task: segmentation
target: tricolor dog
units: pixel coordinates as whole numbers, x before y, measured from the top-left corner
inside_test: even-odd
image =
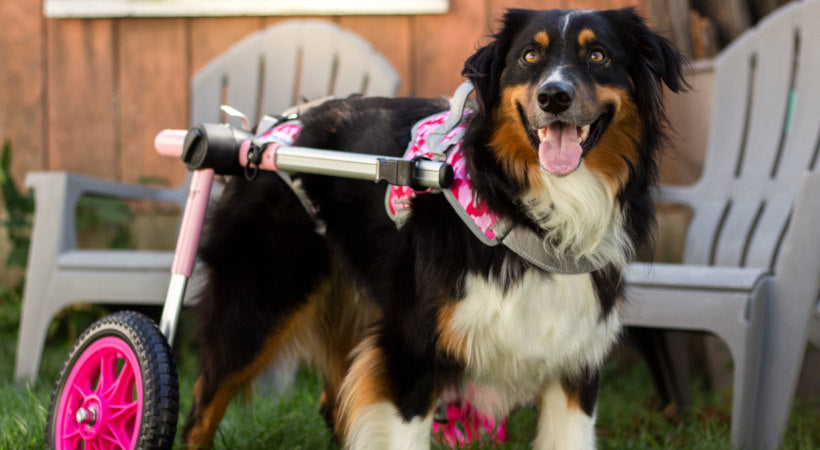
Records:
[[[302,114],[296,145],[354,152],[400,156],[411,150],[453,161],[457,185],[448,190],[409,191],[371,182],[294,173],[309,208],[277,174],[262,174],[254,181],[233,177],[209,220],[201,252],[209,276],[197,308],[202,365],[184,435],[187,443],[209,446],[230,399],[262,369],[283,357],[300,357],[315,365],[325,383],[320,409],[342,443],[351,448],[428,448],[434,407],[441,396],[459,396],[487,415],[502,416],[518,405],[537,404],[539,412],[535,448],[594,448],[595,407],[600,366],[621,332],[619,310],[625,302],[623,271],[638,247],[649,242],[655,222],[651,195],[657,176],[656,158],[667,128],[662,101],[663,83],[672,91],[684,90],[681,55],[662,37],[650,30],[633,10],[533,10],[508,9],[491,41],[466,60],[462,74],[472,84],[451,102],[440,99],[353,98],[329,101]]]

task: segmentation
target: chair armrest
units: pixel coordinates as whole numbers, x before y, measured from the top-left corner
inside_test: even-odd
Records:
[[[661,185],[659,188],[659,195],[656,199],[656,201],[692,206],[692,198],[697,195],[696,190],[696,185]]]
[[[88,194],[125,199],[140,199],[173,202],[184,205],[186,186],[171,188],[155,188],[106,180],[62,172],[30,172],[26,178],[26,186],[37,191],[43,189],[50,191],[57,190],[63,190],[69,194],[69,198],[77,200],[84,194]]]
[[[77,202],[83,194],[88,194],[126,199],[142,199],[156,201],[173,202],[182,206],[186,198],[185,186],[174,188],[153,188],[104,180],[61,172],[31,172],[26,175],[25,186],[34,190],[35,199],[35,210],[33,224],[31,258],[36,254],[53,261],[57,254],[63,251],[76,248],[75,226],[75,211]]]
[[[625,275],[627,283],[634,286],[680,289],[689,289],[731,291],[752,291],[760,281],[771,273],[767,269],[694,265],[655,263],[651,264],[643,263],[633,263],[628,266]]]

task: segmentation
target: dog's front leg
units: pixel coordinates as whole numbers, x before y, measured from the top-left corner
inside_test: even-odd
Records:
[[[424,417],[414,417],[410,422],[402,418],[395,405],[388,401],[381,401],[363,407],[351,425],[349,434],[346,441],[346,448],[354,450],[366,449],[381,450],[406,450],[429,449],[431,436],[432,422],[432,413]]]
[[[597,396],[598,378],[598,372],[594,371],[572,381],[562,380],[551,380],[547,382],[541,392],[540,410],[536,439],[534,443],[534,448],[545,450],[564,449],[592,449],[596,448],[595,425],[595,404]]]
[[[433,399],[429,398],[429,408],[424,407],[422,414],[415,414],[408,420],[400,412],[391,394],[390,381],[387,375],[386,361],[383,349],[377,346],[375,337],[371,336],[360,343],[354,352],[355,357],[349,372],[345,378],[340,394],[340,405],[336,419],[337,433],[345,443],[346,448],[356,450],[365,449],[392,450],[429,449],[433,416]]]

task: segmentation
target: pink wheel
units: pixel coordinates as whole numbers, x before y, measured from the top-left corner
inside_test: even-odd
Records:
[[[171,447],[176,427],[178,408],[178,389],[175,365],[167,342],[151,319],[132,311],[122,311],[99,320],[81,335],[69,354],[58,378],[52,397],[46,434],[46,447],[60,449],[122,449]]]

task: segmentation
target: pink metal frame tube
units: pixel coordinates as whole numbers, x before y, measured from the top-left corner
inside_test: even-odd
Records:
[[[179,232],[171,273],[184,276],[190,278],[193,272],[197,249],[199,242],[215,173],[213,169],[202,169],[193,172],[188,195]],[[182,152],[187,130],[163,130],[156,136],[154,144],[157,152],[165,156],[180,157]]]
[[[198,246],[214,177],[214,169],[204,169],[193,172],[188,196],[179,232],[171,273],[183,275],[188,277],[192,275]]]

